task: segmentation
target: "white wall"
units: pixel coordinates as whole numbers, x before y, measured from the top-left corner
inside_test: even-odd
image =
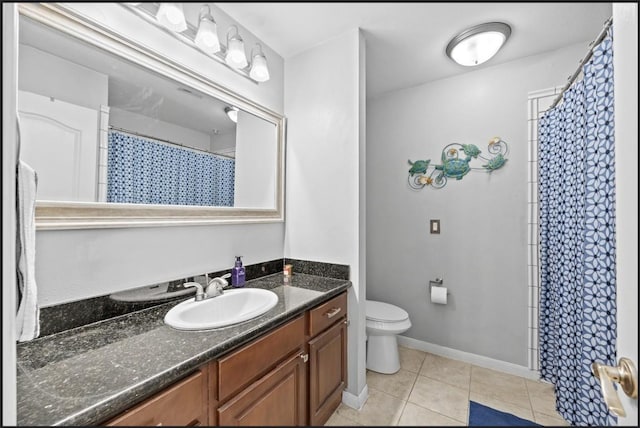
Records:
[[[109,116],[109,125],[124,129],[132,132],[136,132],[146,136],[152,137],[168,141],[188,147],[210,152],[211,144],[211,136],[203,132],[170,123],[136,113],[126,111],[119,108],[110,107]]]
[[[16,243],[14,238],[16,234],[15,195],[15,168],[17,156],[16,140],[17,72],[18,55],[17,48],[17,12],[15,3],[2,3],[2,130],[2,234],[4,238],[2,242],[2,327],[3,331],[2,358],[2,426],[15,426],[17,414],[16,403],[16,354],[15,315],[17,310],[16,299]]]
[[[637,167],[638,147],[638,4],[613,4],[614,93],[616,162],[616,242],[617,320],[618,335],[617,342],[617,357],[628,357],[638,366],[638,198],[638,171]],[[638,426],[638,400],[629,398],[618,389],[618,394],[627,413],[627,417],[618,419],[618,425]]]
[[[63,59],[27,45],[21,44],[19,55],[19,89],[51,97],[74,104],[90,108],[98,111],[102,105],[108,105],[108,76],[93,70]]]
[[[37,231],[36,278],[39,288],[39,301],[42,306],[58,304],[188,275],[232,267],[235,254],[243,254],[245,265],[283,257],[284,223],[267,224],[82,230],[60,231]],[[258,85],[235,73],[198,51],[190,48],[117,4],[111,3],[72,3],[71,7],[97,19],[177,61],[183,62],[205,73],[214,81],[279,113],[284,112],[283,81],[283,59],[263,44],[270,68],[271,80]],[[227,30],[230,19],[213,5],[212,10],[221,34]],[[195,23],[200,5],[184,3],[187,18]],[[240,26],[240,31],[249,49],[257,39]]]
[[[360,241],[364,239],[359,229],[364,207],[360,206],[360,193],[364,184],[361,180],[361,146],[364,142],[361,124],[364,119],[363,103],[364,97],[364,41],[358,30],[353,30],[288,59],[285,68],[285,111],[288,118],[287,142],[286,213],[285,257],[349,265],[353,286],[349,292],[349,315],[351,322],[348,332],[349,373],[348,392],[354,396],[359,396],[366,385],[364,362],[364,301],[365,295],[364,256],[361,252]]]
[[[234,129],[233,132],[225,133],[223,134],[213,135],[211,139],[211,152],[227,156],[235,157],[236,136],[236,132]]]
[[[236,130],[235,167],[235,184],[234,207],[248,207],[272,209],[276,206],[275,192],[276,188],[277,148],[277,133],[274,125],[249,113],[239,110]]]
[[[389,93],[369,101],[367,108],[367,294],[368,298],[396,304],[409,312],[413,327],[403,335],[422,341],[523,366],[527,366],[527,152],[527,92],[562,85],[585,53],[586,42],[552,52]],[[410,190],[407,183],[409,165],[406,160],[431,159],[434,164],[440,164],[441,151],[448,143],[473,143],[486,153],[488,141],[498,135],[510,145],[507,165],[491,174],[472,171],[460,181],[450,180],[443,189],[425,188],[419,191]],[[428,294],[428,280],[442,277],[450,293],[447,306],[431,304]],[[429,219],[441,219],[441,234],[429,234]],[[477,159],[471,166],[480,166]]]

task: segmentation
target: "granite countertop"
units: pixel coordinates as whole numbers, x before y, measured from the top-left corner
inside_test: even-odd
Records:
[[[180,331],[165,325],[163,320],[166,313],[179,302],[172,302],[27,342],[17,345],[17,425],[95,425],[103,422],[187,375],[206,362],[218,357],[347,289],[352,284],[347,280],[337,279],[299,273],[295,274],[288,285],[284,285],[282,272],[246,282],[248,287],[270,289],[278,295],[278,304],[264,315],[236,325],[207,331]]]

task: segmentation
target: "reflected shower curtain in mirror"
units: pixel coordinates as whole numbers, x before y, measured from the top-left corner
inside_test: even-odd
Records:
[[[234,206],[234,182],[235,160],[214,155],[169,145],[121,132],[110,131],[108,137],[107,202],[146,204],[211,206]]]
[[[561,104],[545,113],[538,124],[539,142],[540,269],[540,312],[539,327],[541,376],[555,385],[557,411],[573,425],[616,425],[616,419],[607,409],[597,379],[591,374],[591,362],[597,361],[610,365],[616,365],[616,320],[614,134],[613,89],[613,60],[611,28],[607,36],[593,51],[593,56],[583,67],[583,79],[566,91]]]

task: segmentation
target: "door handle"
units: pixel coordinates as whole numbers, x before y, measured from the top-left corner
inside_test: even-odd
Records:
[[[618,382],[625,394],[632,398],[638,398],[638,384],[637,371],[633,362],[629,358],[621,357],[617,366],[609,366],[596,362],[592,362],[592,371],[595,377],[599,379],[603,395],[606,403],[610,410],[617,415],[624,417],[626,413],[614,387],[612,382]]]

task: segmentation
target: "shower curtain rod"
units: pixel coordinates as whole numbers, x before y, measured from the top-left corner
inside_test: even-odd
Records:
[[[581,60],[577,69],[572,75],[568,77],[568,81],[554,101],[549,108],[550,109],[555,107],[559,102],[561,100],[564,93],[574,82],[578,77],[582,71],[582,68],[587,61],[591,58],[593,54],[593,50],[606,36],[608,30],[612,23],[612,16],[603,23],[603,28],[596,38],[589,45],[589,50],[584,58]]]
[[[141,133],[110,125],[108,129],[122,132],[136,136],[154,140],[156,141],[185,149],[203,153],[210,155],[213,155],[231,159],[235,159],[233,157],[211,152],[205,150],[194,148],[178,143],[172,141],[159,138],[147,135]]]

